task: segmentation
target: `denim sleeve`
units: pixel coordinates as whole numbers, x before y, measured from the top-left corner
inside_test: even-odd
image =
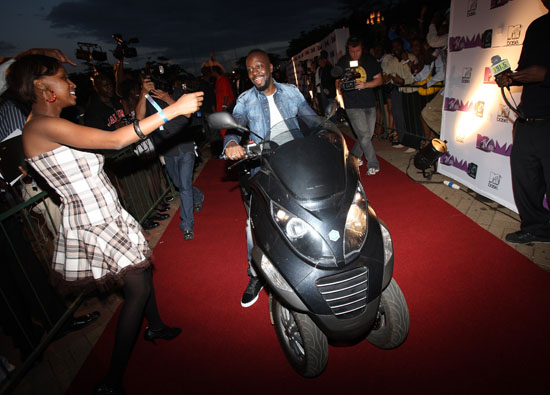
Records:
[[[246,127],[248,123],[248,118],[246,114],[246,107],[243,99],[241,95],[237,100],[236,104],[233,110],[232,114],[237,123],[241,125]],[[233,141],[238,144],[243,136],[234,129],[229,129],[226,133],[224,139],[223,149],[225,152],[225,148],[229,142]]]

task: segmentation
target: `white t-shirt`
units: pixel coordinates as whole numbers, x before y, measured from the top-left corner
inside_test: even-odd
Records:
[[[266,95],[269,105],[270,116],[271,134],[271,141],[277,135],[284,131],[288,130],[285,123],[283,122],[284,120],[274,101],[274,94],[268,96]],[[275,129],[272,128],[277,125]]]

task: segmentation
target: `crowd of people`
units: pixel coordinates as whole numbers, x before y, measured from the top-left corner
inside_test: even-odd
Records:
[[[330,64],[327,53],[322,50],[308,76],[313,95],[280,80],[267,53],[259,48],[249,52],[244,74],[229,74],[212,56],[203,64],[198,78],[185,74],[159,74],[147,67],[148,72],[123,70],[122,62],[116,64],[112,73],[93,73],[93,92],[77,116],[62,116],[62,111],[77,105],[76,88],[63,65],[75,64],[58,50],[32,49],[1,63],[2,78],[9,67],[0,102],[0,141],[18,130],[23,130],[22,143],[28,169],[21,167],[22,181],[17,199],[28,199],[43,188],[61,199],[62,206],[51,203],[51,211],[56,212],[52,233],[57,233],[52,269],[73,287],[108,287],[118,283],[126,299],[119,318],[110,367],[104,378],[94,389],[96,394],[123,393],[122,377],[144,315],[149,323],[143,337],[150,341],[175,338],[182,331],[163,322],[156,301],[150,261],[151,252],[140,225],[120,204],[116,191],[103,167],[104,155],[132,144],[137,144],[136,154],[159,155],[180,197],[180,225],[183,241],[194,239],[194,212],[201,211],[205,195],[192,183],[198,142],[191,130],[195,125],[202,131],[215,157],[223,154],[230,160],[240,160],[246,155],[238,136],[228,131],[211,131],[204,119],[213,112],[230,111],[238,123],[255,131],[252,140],[265,137],[276,124],[299,115],[322,115],[333,118],[337,96],[342,98],[347,119],[358,140],[350,152],[361,166],[365,160],[367,176],[374,176],[382,170],[371,141],[383,114],[391,131],[388,136],[394,147],[415,151],[440,133],[449,15],[448,9],[434,12],[429,23],[425,21],[429,10],[424,6],[415,25],[391,24],[378,42],[365,42],[360,36],[352,35],[346,43],[346,54],[334,65]],[[526,184],[523,168],[529,150],[538,149],[533,143],[515,140],[512,161],[514,191],[522,219],[522,229],[506,238],[511,242],[547,241],[548,229],[547,209],[544,224],[540,219],[531,195],[542,198],[540,181],[535,187]],[[531,66],[536,53],[531,45],[522,55],[519,72],[501,77],[499,84],[545,84],[548,78],[548,67]],[[528,99],[546,100],[542,90],[531,87],[522,99],[528,117],[516,126],[523,137],[523,130],[548,125],[548,106],[526,107]],[[255,272],[249,256],[253,241],[248,220],[246,229],[250,279],[241,301],[243,308],[254,304],[264,283]],[[85,316],[71,318],[63,331],[80,329],[98,318],[95,312]],[[143,227],[151,229],[168,217],[166,204],[160,204]],[[2,209],[10,205],[9,199],[2,193]],[[21,234],[21,226],[14,223],[11,232]],[[55,291],[44,284],[46,294],[55,296]],[[37,330],[28,315],[31,332]],[[536,26],[545,31],[544,20]],[[61,311],[58,300],[53,308]]]

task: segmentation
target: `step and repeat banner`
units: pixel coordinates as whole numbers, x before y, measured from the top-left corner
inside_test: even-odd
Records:
[[[452,0],[451,7],[446,81],[445,86],[441,138],[447,141],[448,152],[440,158],[438,172],[456,180],[471,189],[517,212],[512,191],[510,165],[510,156],[512,145],[512,127],[516,116],[502,97],[501,90],[494,81],[490,66],[500,59],[509,61],[512,70],[516,70],[526,30],[530,23],[547,11],[540,0]],[[520,103],[521,87],[512,87],[511,92],[505,91],[509,101],[514,108]]]

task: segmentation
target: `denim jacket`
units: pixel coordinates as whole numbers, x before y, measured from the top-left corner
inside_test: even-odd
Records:
[[[233,111],[233,116],[239,124],[248,128],[264,138],[271,127],[270,122],[269,104],[265,94],[252,87],[239,96]],[[301,93],[294,85],[278,83],[274,80],[274,83],[277,89],[274,95],[274,101],[281,114],[282,118],[286,120],[300,115],[317,115],[310,107]],[[234,134],[227,133],[224,139],[224,147],[231,141],[240,142],[241,137]],[[251,134],[250,138],[256,141],[260,140],[257,137]]]

